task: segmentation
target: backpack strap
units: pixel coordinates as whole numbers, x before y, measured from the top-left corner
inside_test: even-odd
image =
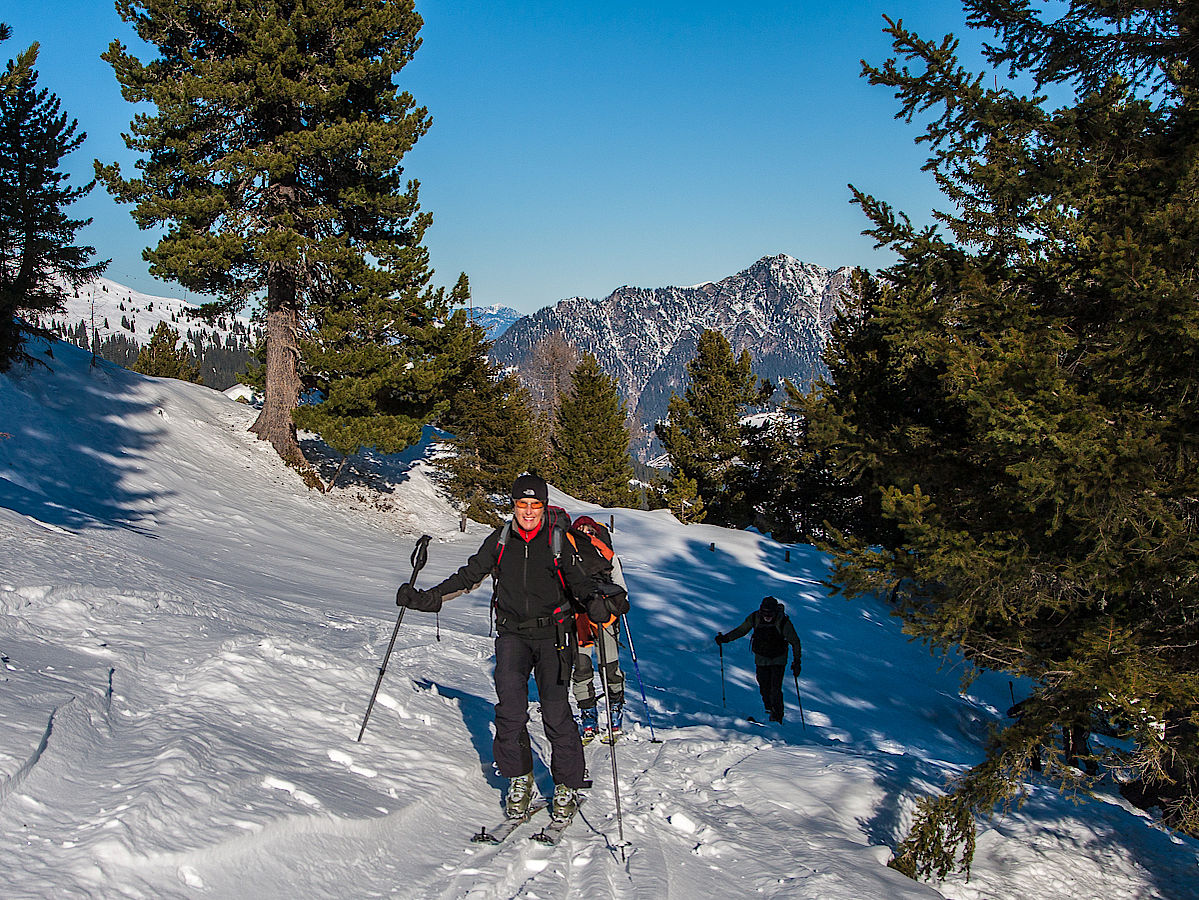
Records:
[[[553,558],[554,570],[564,591],[568,590],[560,565],[564,537],[570,537],[561,524],[557,522],[557,515],[551,510],[546,520],[549,527],[549,537]],[[489,638],[494,632],[494,628],[497,602],[499,567],[512,528],[511,519],[504,523],[497,541],[498,550],[495,564],[492,568],[493,589],[489,613]]]
[[[494,634],[495,620],[497,605],[499,566],[511,529],[511,520],[504,523],[497,541],[498,551],[496,561],[492,568],[493,589],[489,611],[489,638]]]
[[[567,534],[566,530],[556,521],[556,515],[551,523],[550,542],[552,552],[554,568],[563,590],[567,591],[566,583],[561,568],[561,556],[564,542],[564,538]]]

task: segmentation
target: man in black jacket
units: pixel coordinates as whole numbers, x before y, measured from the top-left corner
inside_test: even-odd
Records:
[[[528,731],[528,681],[531,674],[537,685],[546,737],[551,745],[550,770],[556,785],[550,814],[559,821],[573,816],[586,775],[581,739],[572,716],[568,693],[573,646],[574,616],[564,589],[583,601],[587,613],[603,623],[610,619],[609,600],[619,601],[618,589],[592,581],[570,552],[563,552],[564,528],[548,516],[548,484],[538,476],[528,474],[518,477],[513,486],[514,515],[511,523],[496,530],[458,571],[427,591],[405,584],[397,591],[397,604],[421,611],[439,611],[444,601],[474,589],[490,575],[494,577],[496,629],[494,680],[497,696],[493,753],[499,773],[510,780],[505,807],[508,816],[522,817],[527,813],[533,790],[532,756]]]
[[[771,595],[763,598],[759,609],[749,614],[740,626],[727,633],[718,633],[715,637],[716,643],[721,645],[740,638],[752,630],[751,647],[755,655],[756,674],[765,708],[770,720],[781,723],[784,717],[783,681],[789,645],[793,651],[792,671],[797,678],[800,673],[802,650],[801,642],[780,601]]]

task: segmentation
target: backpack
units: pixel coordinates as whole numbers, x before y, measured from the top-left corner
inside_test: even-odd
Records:
[[[766,623],[761,621],[760,617],[755,618],[755,625],[751,638],[751,649],[755,654],[767,658],[776,658],[787,653],[788,644],[783,636],[783,624],[787,619],[781,608],[774,623]]]
[[[584,523],[594,528],[599,534],[588,534],[574,529],[567,531],[566,537],[574,549],[577,558],[585,571],[607,593],[607,603],[610,614],[618,617],[627,613],[630,609],[627,593],[616,584],[613,577],[613,561],[615,557],[608,530],[588,517],[581,517],[575,524]],[[576,622],[579,647],[586,647],[594,643],[595,627],[582,607],[581,598],[575,598]],[[605,590],[610,585],[611,591]]]

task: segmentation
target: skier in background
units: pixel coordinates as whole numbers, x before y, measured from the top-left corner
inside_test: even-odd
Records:
[[[797,678],[801,671],[801,642],[780,601],[772,596],[766,596],[762,601],[759,609],[749,614],[740,626],[727,633],[718,633],[715,637],[716,644],[721,645],[737,639],[752,631],[751,648],[755,655],[756,675],[765,709],[771,721],[782,722],[784,717],[783,683],[789,644],[793,651],[792,671]]]

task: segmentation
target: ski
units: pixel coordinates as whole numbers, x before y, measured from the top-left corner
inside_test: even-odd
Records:
[[[484,827],[470,839],[473,843],[498,844],[504,841],[519,826],[528,821],[540,811],[548,806],[548,801],[541,799],[531,803],[524,815],[517,817],[507,817],[491,829]]]
[[[556,846],[560,841],[564,832],[573,820],[574,814],[569,818],[557,821],[553,820],[540,831],[529,836],[531,840],[551,846]],[[585,798],[579,797],[577,802],[576,815],[578,810],[583,804]]]

